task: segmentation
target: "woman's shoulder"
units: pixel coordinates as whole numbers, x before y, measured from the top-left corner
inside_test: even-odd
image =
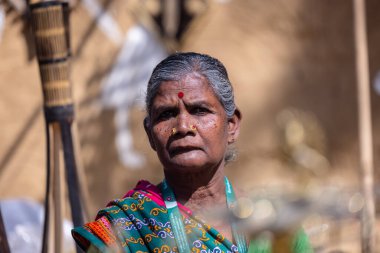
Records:
[[[82,226],[74,228],[72,231],[72,235],[82,249],[88,251],[91,246],[95,252],[102,252],[106,249],[109,250],[117,246],[116,239],[113,229],[112,230],[113,225],[111,220],[116,219],[130,218],[132,211],[134,215],[137,215],[137,210],[146,208],[148,203],[160,201],[163,203],[159,187],[145,180],[140,180],[135,187],[127,192],[122,198],[114,199],[107,204],[105,208],[99,210],[95,220],[87,223]]]
[[[91,248],[91,252],[112,252],[111,248],[117,248],[116,238],[111,228],[111,224],[105,216],[97,219],[82,226],[74,228],[72,231],[72,235],[75,240],[78,244],[83,250],[87,251]]]
[[[129,190],[122,198],[114,199],[107,204],[106,208],[102,209],[99,213],[100,214],[105,211],[125,207],[125,205],[130,205],[137,204],[140,206],[146,202],[153,202],[160,206],[164,206],[164,202],[163,200],[161,191],[159,186],[153,184],[146,180],[140,180],[133,189]]]

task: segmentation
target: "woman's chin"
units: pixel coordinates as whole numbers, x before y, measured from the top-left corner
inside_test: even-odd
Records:
[[[206,167],[207,167],[208,162],[205,158],[203,154],[202,153],[201,155],[199,151],[190,151],[192,152],[188,152],[175,155],[170,158],[170,166],[167,166],[174,169],[177,171],[182,171],[187,173],[190,172],[199,172]]]

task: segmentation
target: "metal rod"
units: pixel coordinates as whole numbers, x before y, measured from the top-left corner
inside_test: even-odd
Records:
[[[360,167],[362,175],[362,184],[365,201],[365,205],[362,213],[361,232],[361,236],[362,252],[371,253],[375,252],[375,242],[376,238],[375,227],[375,205],[374,194],[373,163],[373,149],[372,136],[371,113],[369,71],[366,25],[365,0],[353,0],[354,22],[355,49],[356,59],[356,69],[358,96],[359,139],[360,147]]]

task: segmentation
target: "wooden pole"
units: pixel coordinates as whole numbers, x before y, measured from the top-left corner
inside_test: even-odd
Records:
[[[68,17],[64,16],[69,13],[67,4],[64,4],[59,1],[43,1],[30,5],[31,13],[31,21],[34,32],[43,93],[44,97],[44,108],[47,131],[48,154],[47,155],[47,180],[45,220],[42,252],[49,252],[51,248],[56,252],[61,252],[62,248],[62,201],[60,163],[61,143],[63,148],[63,158],[72,219],[75,227],[83,225],[83,212],[80,189],[72,138],[71,127],[74,117],[74,108],[69,75],[69,63],[70,49],[68,43]],[[53,150],[50,150],[50,138],[52,134],[54,141]],[[77,252],[81,252],[78,246],[77,247]],[[54,238],[53,242],[48,239]],[[49,157],[52,152],[53,157]],[[54,218],[54,223],[50,221]]]
[[[362,252],[371,253],[375,252],[375,242],[376,238],[375,229],[375,223],[376,219],[375,214],[374,186],[373,171],[373,151],[372,136],[371,113],[369,71],[366,25],[365,0],[353,0],[355,48],[356,60],[356,69],[358,96],[358,108],[359,130],[360,154],[360,167],[362,175],[362,184],[365,201],[365,205],[362,213],[361,232],[361,236]]]
[[[162,2],[163,10],[162,8],[163,14],[163,24],[165,32],[165,36],[166,35],[171,39],[175,39],[176,33],[177,33],[180,19],[179,14],[180,16],[179,1],[180,0],[163,0]]]
[[[63,177],[61,173],[61,160],[62,147],[60,134],[60,128],[58,123],[52,123],[53,135],[53,163],[52,170],[53,174],[52,179],[52,201],[54,205],[52,209],[54,212],[54,253],[62,253],[62,238],[63,228],[62,224],[63,218],[63,211],[62,206],[64,199],[62,195],[62,179]],[[52,244],[50,244],[51,249],[53,249]]]
[[[4,222],[2,215],[1,208],[0,209],[0,252],[6,253],[10,253],[10,249],[7,238]]]

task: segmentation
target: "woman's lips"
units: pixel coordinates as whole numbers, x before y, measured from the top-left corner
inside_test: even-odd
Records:
[[[179,147],[174,147],[169,149],[169,153],[171,157],[188,152],[190,152],[196,150],[201,150],[201,148],[192,146],[177,146]]]

